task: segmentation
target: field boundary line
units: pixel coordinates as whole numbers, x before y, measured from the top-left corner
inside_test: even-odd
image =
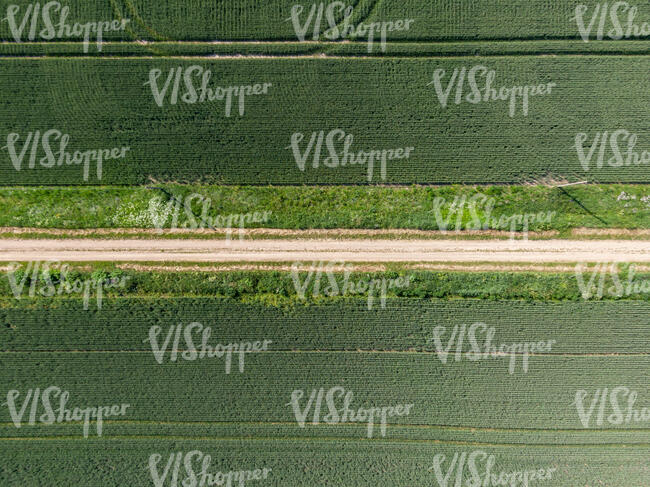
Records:
[[[613,52],[611,53],[532,53],[510,54],[478,55],[470,57],[466,55],[431,55],[433,54],[392,56],[384,55],[344,55],[340,54],[330,55],[325,53],[281,55],[239,54],[229,54],[169,55],[161,56],[151,55],[147,56],[139,55],[109,55],[95,56],[55,55],[51,54],[45,55],[1,55],[0,60],[93,60],[209,60],[213,61],[226,60],[293,60],[304,59],[337,60],[399,60],[408,59],[427,60],[450,59],[463,59],[498,58],[539,57],[592,57],[596,58],[611,57],[634,57],[645,58],[650,57],[650,53],[629,53]]]
[[[586,443],[566,444],[544,443],[503,443],[455,440],[380,438],[319,437],[217,437],[186,436],[174,435],[120,435],[110,436],[104,435],[98,441],[115,440],[119,441],[130,440],[169,440],[182,441],[186,440],[199,441],[236,441],[240,442],[249,441],[261,441],[304,442],[312,443],[319,442],[329,443],[334,442],[362,442],[378,444],[383,443],[446,444],[462,446],[482,446],[523,448],[521,447],[542,448],[625,448],[629,447],[650,448],[650,443]],[[77,441],[81,440],[88,441],[83,435],[76,436],[72,435],[64,435],[60,436],[36,437],[0,437],[0,441]]]
[[[436,425],[395,423],[385,423],[392,428],[436,429],[454,431],[473,432],[514,433],[583,433],[587,434],[600,433],[650,433],[650,428],[617,428],[600,428],[596,429],[572,428],[547,429],[543,428],[502,428],[470,426]],[[166,421],[143,420],[102,420],[106,424],[180,425],[191,426],[249,425],[254,426],[294,426],[296,422],[286,421]],[[344,422],[335,425],[363,429],[367,426],[357,423]],[[310,427],[325,428],[332,426],[324,423],[320,423],[316,425],[310,424]],[[15,427],[13,422],[0,422],[0,427]],[[67,421],[65,425],[82,425],[84,421]],[[55,424],[50,426],[61,426]]]
[[[423,350],[422,351],[414,350],[345,350],[341,349],[315,350],[264,350],[253,353],[262,354],[327,354],[331,353],[342,354],[384,354],[388,355],[395,354],[430,355],[435,355],[439,352]],[[525,354],[522,352],[496,352],[494,356],[501,357],[518,356],[539,357],[600,358],[623,357],[645,357],[650,356],[650,352],[643,352],[621,353],[612,352],[594,353],[531,353]],[[35,354],[39,353],[54,354],[151,354],[151,350],[0,350],[0,354]],[[178,349],[179,353],[190,351]]]
[[[299,40],[295,38],[279,38],[266,40],[259,39],[203,40],[148,40],[144,39],[132,40],[102,40],[102,45],[121,45],[130,44],[137,45],[176,44],[201,45],[229,45],[233,44],[254,45],[268,44],[273,45],[293,44],[304,45],[337,45],[356,44],[367,47],[367,40],[362,38],[356,39],[330,40],[315,40],[311,39]],[[546,38],[542,37],[518,38],[472,39],[434,39],[430,38],[414,39],[403,38],[392,40],[386,39],[386,45],[411,44],[431,45],[468,44],[488,44],[557,43],[574,43],[579,46],[585,43],[580,36],[575,37],[564,37]],[[1,41],[4,45],[33,45],[37,46],[60,45],[84,45],[84,40],[30,41],[23,41],[17,42],[11,39],[6,39]],[[601,40],[593,39],[594,45],[620,45],[647,42],[647,39],[624,38],[617,40]]]

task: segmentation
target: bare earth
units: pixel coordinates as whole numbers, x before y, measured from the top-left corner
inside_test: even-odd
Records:
[[[0,262],[55,260],[69,262],[105,261],[134,262],[300,262],[323,261],[364,262],[380,263],[385,262],[526,263],[622,262],[637,263],[650,263],[650,243],[646,241],[614,240],[597,241],[545,240],[524,241],[520,240],[380,240],[353,239],[347,240],[240,240],[236,238],[232,240],[102,240],[80,239],[73,240],[23,239],[0,240]]]

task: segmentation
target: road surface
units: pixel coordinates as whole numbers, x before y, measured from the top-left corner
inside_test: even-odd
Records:
[[[12,239],[0,240],[0,262],[57,260],[64,262],[111,261],[122,262],[298,262],[321,261],[366,262],[441,262],[546,263],[613,262],[650,263],[650,242],[629,240],[593,240],[587,241],[557,240],[514,241],[506,240],[351,240],[313,239],[239,240],[235,238],[231,241],[176,239],[147,240],[37,239]]]

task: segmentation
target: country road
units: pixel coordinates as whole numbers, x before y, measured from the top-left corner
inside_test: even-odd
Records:
[[[274,240],[154,240],[26,239],[0,239],[0,262],[52,260],[73,262],[105,261],[128,262],[256,262],[336,261],[355,262],[445,262],[544,263],[611,262],[650,263],[650,243],[646,241],[614,240],[594,241],[550,240],[523,241],[489,240],[315,240],[278,239]]]

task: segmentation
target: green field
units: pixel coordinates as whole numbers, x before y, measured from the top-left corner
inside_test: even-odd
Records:
[[[577,389],[592,390],[624,384],[638,391],[640,407],[649,389],[638,369],[648,367],[646,323],[648,304],[641,302],[566,302],[390,299],[386,308],[367,310],[363,303],[340,302],[284,310],[214,298],[171,298],[163,299],[142,298],[108,298],[101,310],[83,311],[80,300],[7,302],[0,312],[1,366],[0,391],[57,385],[71,394],[71,405],[129,403],[131,410],[127,417],[105,422],[102,437],[82,438],[82,424],[26,425],[16,429],[5,407],[0,410],[0,449],[3,455],[0,478],[7,486],[30,481],[33,485],[51,485],[55,482],[90,485],[150,485],[149,454],[160,453],[164,461],[171,452],[198,450],[213,455],[213,472],[267,467],[274,471],[264,485],[308,484],[319,485],[433,485],[433,456],[481,450],[495,456],[497,472],[555,467],[557,471],[545,485],[642,485],[648,473],[645,463],[650,442],[647,426],[641,423],[583,428],[572,402]],[[354,392],[354,405],[415,404],[410,416],[390,420],[385,436],[367,438],[364,424],[307,424],[300,429],[288,404],[292,390],[338,386]],[[211,344],[267,338],[275,340],[267,352],[247,354],[244,373],[225,374],[222,358],[158,363],[144,339],[152,325],[167,326],[195,321],[212,328]],[[556,339],[552,353],[530,357],[528,373],[522,372],[520,359],[514,373],[509,375],[507,360],[440,362],[429,340],[433,327],[469,324],[478,320],[495,327],[497,344]]]
[[[213,239],[263,239],[579,239],[586,248],[593,239],[650,239],[650,90],[650,2],[508,0],[205,0],[0,0],[0,238]],[[650,267],[633,263],[598,264],[528,263],[526,250],[517,262],[356,263],[290,262],[11,262],[0,254],[0,487],[206,487],[211,486],[434,487],[649,487],[650,449]],[[373,42],[359,27],[374,25]],[[380,291],[381,280],[403,283]],[[351,35],[326,35],[349,26]]]
[[[89,438],[85,443],[61,440],[9,441],[10,447],[2,451],[4,461],[0,473],[6,472],[5,479],[17,486],[29,481],[34,485],[75,484],[81,478],[84,486],[153,485],[146,465],[151,452],[162,454],[165,462],[171,452],[199,450],[213,456],[211,472],[267,467],[274,469],[268,479],[258,484],[263,486],[307,485],[401,485],[428,486],[435,485],[435,475],[431,469],[434,455],[443,452],[450,457],[457,452],[475,450],[476,446],[454,446],[413,442],[377,442],[374,446],[362,441],[241,440],[221,441],[217,440],[143,439],[98,440]],[[647,446],[628,446],[624,448],[593,446],[589,447],[525,446],[511,447],[489,446],[482,449],[496,456],[496,472],[556,466],[558,470],[551,481],[541,482],[537,485],[560,487],[602,482],[607,485],[644,486],[648,475],[645,459],[650,451]],[[34,456],[55,467],[44,467],[31,463]]]
[[[74,0],[61,3],[70,7],[69,23],[79,23],[126,18],[130,19],[127,31],[105,33],[106,40],[296,40],[296,35],[291,22],[287,22],[293,5],[303,5],[306,11],[299,17],[301,24],[305,22],[312,4],[321,2],[289,0],[271,0],[261,3],[250,0],[227,0],[216,2],[207,0],[150,2],[145,0]],[[353,7],[352,24],[414,19],[408,30],[388,32],[386,37],[391,40],[445,40],[552,39],[579,39],[580,35],[578,24],[574,19],[577,2],[547,2],[543,0],[514,0],[506,3],[496,0],[446,2],[441,0],[423,2],[416,0],[402,1],[352,0],[344,3]],[[638,13],[635,21],[638,25],[649,19],[650,7],[642,2],[637,2]],[[5,12],[8,5],[13,4],[21,6],[19,21],[30,0],[3,0],[0,4],[0,11]],[[587,24],[599,2],[595,0],[584,0],[579,3],[589,7],[585,15]],[[12,40],[11,31],[6,23],[0,26],[0,39]],[[319,25],[322,31],[329,26],[324,15]],[[597,33],[595,28],[587,37],[597,39]],[[340,23],[343,17],[335,14],[335,21]],[[625,21],[628,16],[620,12],[621,21]],[[312,39],[312,28],[306,39]],[[606,31],[613,27],[609,23]]]
[[[648,173],[646,164],[598,168],[594,158],[585,172],[575,147],[576,133],[586,133],[590,144],[597,133],[622,129],[638,135],[637,152],[649,146],[645,107],[650,100],[647,88],[647,60],[645,56],[602,57],[584,56],[471,59],[424,58],[358,59],[190,59],[13,59],[3,62],[12,68],[0,72],[0,82],[9,87],[0,94],[0,106],[8,106],[0,124],[0,134],[19,134],[18,150],[30,132],[54,129],[70,136],[67,151],[129,147],[124,159],[105,160],[100,181],[94,161],[89,164],[87,181],[80,165],[44,167],[37,163],[31,168],[26,154],[21,164],[11,160],[9,150],[0,151],[0,176],[5,184],[141,184],[151,177],[160,180],[199,181],[232,184],[345,183],[368,184],[368,164],[314,168],[310,157],[301,171],[290,148],[293,133],[306,134],[299,151],[304,152],[312,132],[340,129],[354,137],[350,152],[413,148],[409,157],[387,161],[384,180],[376,163],[370,183],[467,183],[528,181],[550,175],[560,178],[606,182],[646,182]],[[435,69],[452,70],[482,63],[497,73],[497,85],[557,83],[551,95],[530,97],[528,116],[523,116],[519,104],[514,118],[509,116],[508,102],[453,105],[443,109],[430,82]],[[147,81],[151,69],[161,69],[164,80],[171,69],[196,65],[210,71],[221,86],[272,82],[267,95],[247,97],[244,116],[238,116],[236,102],[231,117],[225,117],[225,101],[157,106]]]
[[[554,338],[557,342],[550,355],[590,353],[642,354],[647,350],[650,338],[642,334],[650,304],[640,301],[612,302],[549,302],[509,300],[496,302],[484,300],[452,299],[390,299],[385,309],[378,306],[368,311],[363,301],[330,302],[295,307],[289,310],[259,304],[204,297],[142,298],[110,298],[99,311],[94,307],[85,312],[79,309],[79,299],[55,303],[21,303],[4,300],[0,318],[5,325],[0,330],[4,351],[27,353],[81,350],[92,352],[107,350],[151,351],[149,345],[142,342],[153,324],[201,322],[212,327],[221,340],[251,339],[269,333],[274,341],[273,350],[313,351],[321,350],[354,352],[358,350],[431,352],[435,347],[427,341],[436,325],[452,327],[456,324],[482,322],[498,326],[498,338],[505,342],[516,342],[519,337],[531,341]],[[73,334],[69,331],[75,319],[84,324]],[[602,331],[597,334],[589,334],[594,327]]]

